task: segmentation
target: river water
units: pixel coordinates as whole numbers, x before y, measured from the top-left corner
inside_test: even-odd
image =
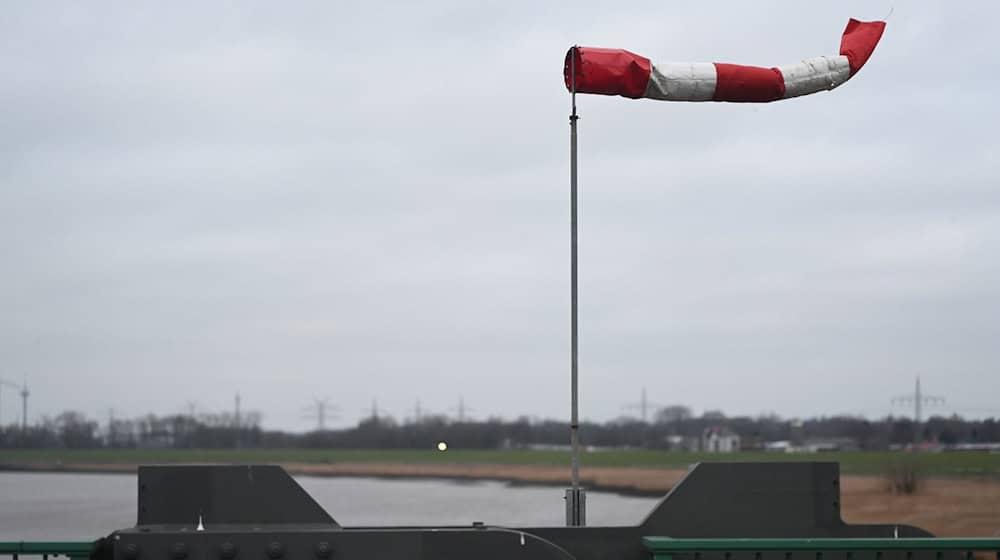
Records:
[[[513,487],[497,482],[454,482],[438,480],[403,480],[395,479],[295,477],[298,481],[341,525],[463,525],[478,521],[496,525],[519,526],[557,526],[565,523],[563,489],[556,487]],[[0,541],[25,540],[89,540],[135,524],[137,492],[135,474],[0,473]],[[587,520],[589,525],[636,525],[654,506],[656,499],[621,496],[602,492],[587,492]]]

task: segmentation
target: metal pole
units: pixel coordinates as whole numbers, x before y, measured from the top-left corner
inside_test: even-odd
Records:
[[[575,100],[576,90],[576,58],[578,46],[571,49],[570,64],[571,91],[570,140],[570,202],[571,224],[571,422],[570,426],[571,436],[571,479],[572,487],[567,492],[567,526],[585,526],[585,513],[584,496],[579,484],[579,453],[578,376],[578,260],[577,213],[577,126],[578,117]]]

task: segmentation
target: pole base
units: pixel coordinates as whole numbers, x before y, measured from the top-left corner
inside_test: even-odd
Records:
[[[586,525],[586,494],[584,489],[580,488],[570,488],[565,490],[566,514],[566,525],[570,527],[581,527]]]

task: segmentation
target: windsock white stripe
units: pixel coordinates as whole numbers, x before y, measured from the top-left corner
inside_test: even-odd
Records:
[[[846,55],[832,57],[824,56],[806,59],[799,63],[777,67],[783,77],[785,89],[784,98],[790,98],[814,93],[825,90],[831,90],[847,81],[851,75],[850,63]]]
[[[714,63],[666,63],[664,64],[651,64],[649,81],[643,97],[661,100],[678,101],[711,101],[715,92],[717,81],[717,73]]]

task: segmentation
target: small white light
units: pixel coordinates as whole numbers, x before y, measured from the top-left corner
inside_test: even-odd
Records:
[[[437,449],[442,452],[447,450],[448,446],[446,442],[442,441],[437,444]]]

